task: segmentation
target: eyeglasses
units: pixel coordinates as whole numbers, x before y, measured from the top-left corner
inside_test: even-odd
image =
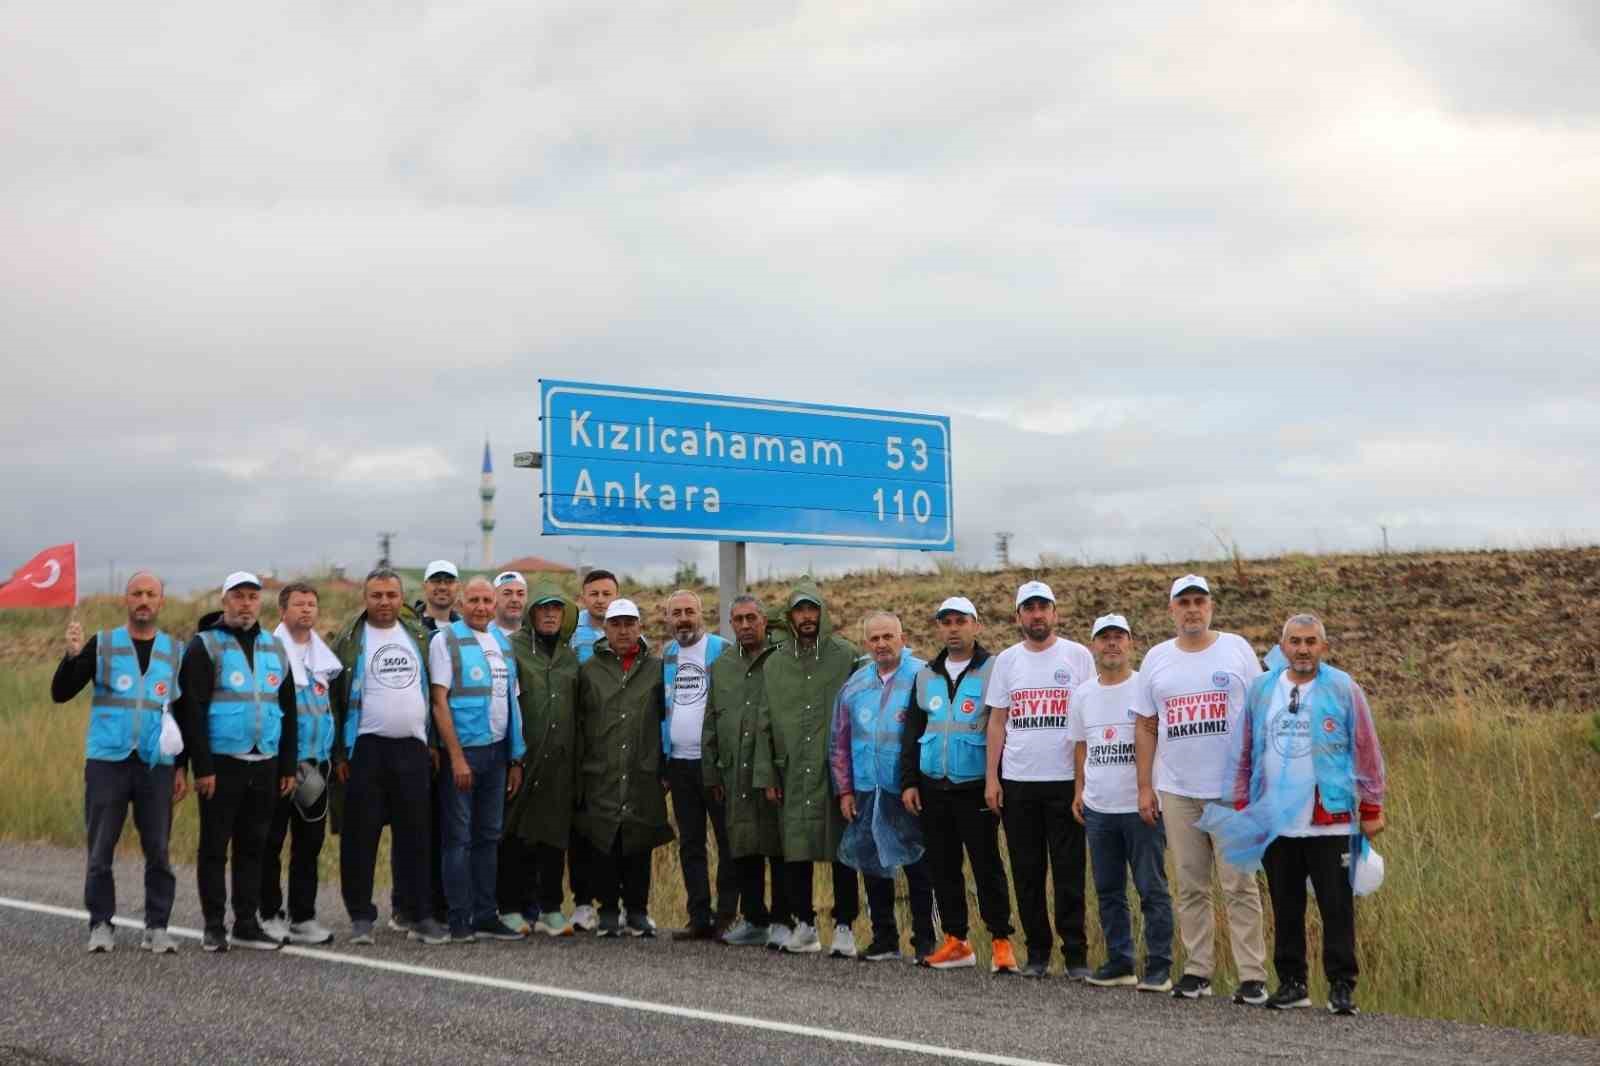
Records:
[[[1301,690],[1300,686],[1295,686],[1292,690],[1290,699],[1287,710],[1291,714],[1298,714],[1300,707],[1300,696]]]

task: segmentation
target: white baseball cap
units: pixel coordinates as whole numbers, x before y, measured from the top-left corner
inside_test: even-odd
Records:
[[[247,586],[252,586],[258,589],[262,588],[262,582],[254,573],[243,571],[237,571],[229,574],[225,579],[221,590],[225,593],[236,587]]]
[[[612,600],[606,609],[605,620],[621,617],[628,617],[637,618],[641,617],[639,610],[631,600],[623,598]]]
[[[1171,587],[1169,599],[1177,599],[1183,592],[1193,589],[1198,589],[1209,596],[1211,592],[1208,582],[1202,575],[1188,574],[1174,581]]]
[[[511,584],[519,584],[526,587],[527,583],[521,572],[509,570],[499,573],[493,580],[493,586],[496,588]]]
[[[973,604],[967,597],[953,596],[944,600],[939,606],[934,615],[936,620],[945,613],[953,611],[976,618],[977,612]]]
[[[1055,604],[1056,599],[1050,586],[1044,582],[1035,580],[1024,583],[1017,590],[1016,605],[1019,609],[1028,599],[1041,598]]]
[[[440,574],[446,574],[452,578],[459,579],[459,573],[456,565],[447,560],[440,559],[430,562],[424,570],[424,579],[431,579]]]
[[[1092,639],[1102,631],[1109,628],[1118,628],[1131,635],[1131,628],[1124,616],[1117,614],[1107,614],[1096,619],[1092,626],[1090,635]]]

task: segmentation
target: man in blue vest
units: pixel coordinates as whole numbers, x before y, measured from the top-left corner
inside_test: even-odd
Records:
[[[972,868],[980,912],[991,937],[991,971],[1014,974],[1018,969],[1012,944],[1010,890],[998,843],[999,820],[984,804],[989,709],[984,698],[994,658],[977,640],[982,629],[974,605],[964,596],[944,599],[934,619],[944,648],[917,674],[913,697],[907,711],[898,775],[905,809],[920,817],[940,920],[946,935],[942,945],[917,962],[935,969],[974,967],[977,961],[970,940],[966,882],[963,871],[963,848]]]
[[[729,927],[737,910],[738,884],[736,864],[732,861],[724,804],[713,801],[703,778],[702,739],[709,689],[709,670],[725,649],[726,640],[704,630],[700,597],[694,592],[683,588],[670,594],[665,606],[674,638],[663,651],[665,718],[662,724],[662,749],[678,834],[678,852],[685,886],[689,925],[673,933],[674,940],[713,940]],[[716,908],[713,914],[706,842],[706,823],[709,816],[717,844]]]
[[[830,741],[830,769],[842,816],[848,824],[839,846],[838,860],[860,871],[865,880],[873,937],[863,957],[870,962],[902,959],[894,908],[894,872],[899,866],[905,869],[911,902],[914,956],[920,958],[933,951],[932,890],[922,858],[924,848],[917,820],[902,806],[898,781],[902,739],[915,680],[924,663],[905,647],[901,622],[891,612],[875,611],[863,620],[863,637],[871,660],[851,674],[836,698]]]
[[[143,570],[132,575],[125,589],[127,625],[86,637],[76,620],[66,628],[66,654],[52,678],[52,699],[58,704],[73,699],[86,685],[93,684],[86,743],[85,814],[88,857],[84,896],[90,919],[89,952],[111,952],[114,944],[112,919],[116,909],[113,858],[130,805],[144,856],[145,928],[140,947],[158,954],[175,952],[177,945],[167,930],[176,884],[168,853],[173,806],[187,795],[187,777],[183,767],[174,767],[175,744],[162,745],[163,728],[177,687],[179,644],[156,626],[165,595],[159,578]]]
[[[580,590],[581,610],[569,644],[577,656],[580,667],[592,656],[594,644],[605,636],[604,623],[608,606],[620,593],[619,581],[615,574],[606,569],[592,569],[583,575]],[[571,917],[572,928],[580,932],[594,932],[598,925],[598,914],[595,905],[598,892],[594,882],[592,848],[582,833],[574,833],[567,853],[568,877],[575,907]]]
[[[498,854],[507,797],[519,791],[525,747],[517,704],[517,673],[508,638],[491,626],[496,610],[496,589],[489,580],[480,576],[469,580],[463,592],[464,619],[439,630],[430,643],[429,662],[433,719],[448,760],[448,775],[441,790],[438,814],[444,851],[443,868],[452,943],[470,943],[481,937],[518,941],[525,935],[499,919],[496,893]]]
[[[186,743],[194,768],[196,793],[200,801],[200,834],[197,868],[199,894],[204,918],[203,950],[224,952],[231,945],[275,951],[283,942],[266,934],[258,920],[262,857],[276,802],[294,788],[298,749],[297,704],[287,653],[279,641],[260,627],[261,582],[252,572],[236,571],[223,582],[222,610],[201,617],[197,633],[186,649],[180,672],[180,720],[187,723]],[[225,875],[231,852],[233,923],[231,939],[224,926],[228,897]]]
[[[302,797],[301,788],[276,804],[263,854],[260,902],[261,925],[271,938],[312,946],[332,941],[332,933],[315,920],[320,854],[324,843],[329,800],[326,784],[331,772],[330,757],[335,732],[328,687],[343,666],[316,631],[320,602],[315,587],[299,581],[283,586],[278,597],[280,621],[273,633],[287,652],[296,695],[299,765],[310,781],[323,782],[316,796]],[[284,912],[280,856],[286,838],[290,840],[288,909]]]

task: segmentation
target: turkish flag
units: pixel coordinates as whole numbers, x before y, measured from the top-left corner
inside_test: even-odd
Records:
[[[48,548],[38,554],[16,572],[8,582],[0,586],[0,608],[37,607],[74,607],[77,601],[75,544],[68,543]]]

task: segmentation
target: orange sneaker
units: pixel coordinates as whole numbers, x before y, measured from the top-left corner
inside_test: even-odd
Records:
[[[936,969],[950,969],[976,966],[976,957],[969,941],[947,934],[943,943],[936,951],[926,957],[924,965]]]
[[[1011,942],[1006,938],[999,938],[992,941],[992,957],[991,972],[996,973],[1007,973],[1014,974],[1018,973],[1018,968]]]

